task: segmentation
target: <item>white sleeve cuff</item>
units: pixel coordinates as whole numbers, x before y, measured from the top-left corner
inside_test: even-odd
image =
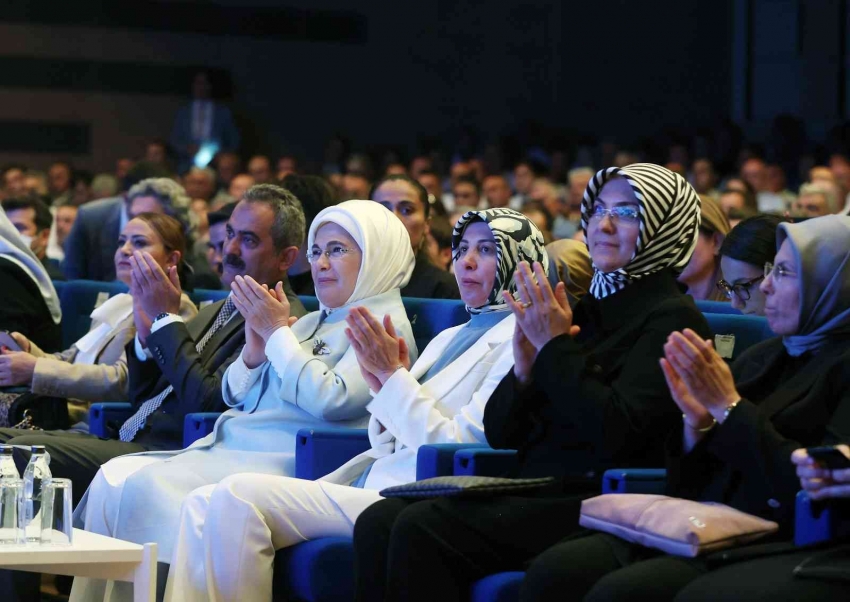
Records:
[[[226,372],[226,381],[230,400],[227,405],[235,406],[241,404],[244,400],[248,393],[259,378],[262,372],[263,364],[253,368],[248,368],[241,355],[231,364]]]
[[[279,376],[283,379],[287,370],[287,366],[295,354],[301,351],[300,344],[290,328],[286,327],[281,327],[272,334],[267,341],[265,348],[265,354]]]
[[[141,345],[139,338],[137,334],[134,338],[135,353],[138,360],[143,362],[153,358],[152,353]]]
[[[175,314],[169,314],[169,315],[161,319],[154,322],[151,326],[151,333],[157,332],[160,329],[174,322],[184,322],[183,318],[179,315]]]

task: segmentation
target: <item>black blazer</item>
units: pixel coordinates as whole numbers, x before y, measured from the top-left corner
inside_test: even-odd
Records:
[[[147,340],[148,349],[153,356],[153,361],[138,361],[135,350],[135,339],[128,344],[126,350],[129,373],[129,398],[135,413],[140,406],[170,385],[175,389],[164,401],[157,412],[150,416],[134,441],[151,449],[178,449],[182,447],[183,425],[186,414],[197,412],[220,412],[226,410],[222,394],[222,378],[225,370],[238,356],[245,342],[244,319],[238,312],[212,337],[200,355],[196,350],[196,344],[212,325],[225,301],[223,300],[204,307],[189,323],[174,322],[152,333]]]
[[[61,326],[54,322],[46,302],[37,284],[16,264],[0,256],[0,330],[16,331],[22,333],[45,351],[50,352],[60,351],[62,347]]]
[[[582,328],[575,340],[567,335],[556,337],[540,351],[533,367],[533,382],[525,389],[519,389],[513,370],[507,374],[488,401],[484,416],[485,433],[491,447],[518,449],[520,465],[514,476],[527,477],[554,476],[563,479],[563,490],[598,488],[602,470],[616,466],[662,466],[664,456],[664,440],[671,429],[681,427],[681,413],[671,398],[659,364],[665,342],[671,332],[689,327],[703,336],[709,336],[708,325],[691,298],[683,293],[671,272],[663,271],[640,280],[600,301],[587,294],[574,308],[574,323]]]
[[[830,445],[850,441],[850,338],[836,339],[816,354],[808,353],[795,359],[787,354],[780,337],[750,347],[732,366],[736,384],[742,400],[731,412],[723,424],[716,427],[689,453],[683,455],[681,428],[673,432],[669,440],[668,489],[671,495],[690,499],[720,502],[779,523],[783,534],[790,535],[793,525],[795,496],[801,487],[794,467],[789,458],[796,448],[820,445]]]

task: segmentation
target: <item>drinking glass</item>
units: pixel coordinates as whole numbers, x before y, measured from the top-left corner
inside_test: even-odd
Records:
[[[24,536],[20,514],[22,507],[24,489],[23,480],[19,478],[7,478],[0,479],[0,545],[24,543]]]
[[[72,484],[70,479],[51,478],[46,480],[42,483],[41,528],[41,536],[40,540],[41,544],[62,545],[70,545],[72,541],[73,530],[72,517]]]

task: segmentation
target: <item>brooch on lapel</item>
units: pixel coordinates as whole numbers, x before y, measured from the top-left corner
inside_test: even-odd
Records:
[[[325,355],[329,355],[330,351],[325,342],[320,339],[314,339],[313,354],[314,356]]]

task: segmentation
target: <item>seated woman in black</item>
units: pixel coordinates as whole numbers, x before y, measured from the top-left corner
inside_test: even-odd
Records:
[[[488,400],[484,416],[485,434],[491,447],[519,449],[518,477],[554,476],[558,484],[546,495],[535,497],[506,496],[485,500],[439,499],[410,504],[397,499],[384,500],[365,510],[355,525],[355,542],[358,598],[362,600],[466,600],[472,582],[493,572],[522,569],[525,563],[578,528],[580,500],[599,492],[602,470],[617,465],[662,465],[664,434],[679,426],[680,414],[670,397],[658,362],[669,333],[687,327],[708,335],[706,321],[676,282],[676,276],[689,260],[698,236],[699,200],[686,180],[659,165],[639,164],[599,171],[589,184],[582,203],[582,220],[594,269],[590,291],[571,312],[563,282],[552,291],[539,265],[522,265],[516,275],[521,300],[509,299],[517,321],[513,344],[515,365]]]
[[[61,350],[61,312],[57,294],[42,264],[23,241],[0,206],[0,330],[21,332],[45,351],[52,352]]]
[[[791,539],[795,501],[799,485],[790,457],[795,449],[850,440],[850,278],[850,217],[832,215],[796,224],[780,224],[777,231],[778,250],[773,263],[765,266],[766,279],[759,285],[766,296],[765,314],[773,331],[780,336],[751,347],[729,368],[706,340],[690,331],[671,334],[662,364],[673,398],[682,411],[684,424],[672,433],[668,442],[667,485],[669,495],[694,500],[718,502],[779,523],[778,539]],[[691,559],[667,555],[602,533],[556,545],[534,561],[527,575],[525,600],[672,600],[682,588],[713,566],[702,558]]]
[[[837,601],[850,599],[850,542],[845,539],[814,547],[791,548],[787,553],[773,555],[717,569],[693,581],[676,596],[675,602],[713,602],[718,599],[727,602],[793,602],[813,600]],[[797,449],[792,456],[802,488],[807,490],[813,500],[829,500],[834,504],[846,504],[850,498],[850,468],[832,470],[820,465],[806,453],[806,449]],[[850,445],[837,445],[837,449],[850,461]]]

